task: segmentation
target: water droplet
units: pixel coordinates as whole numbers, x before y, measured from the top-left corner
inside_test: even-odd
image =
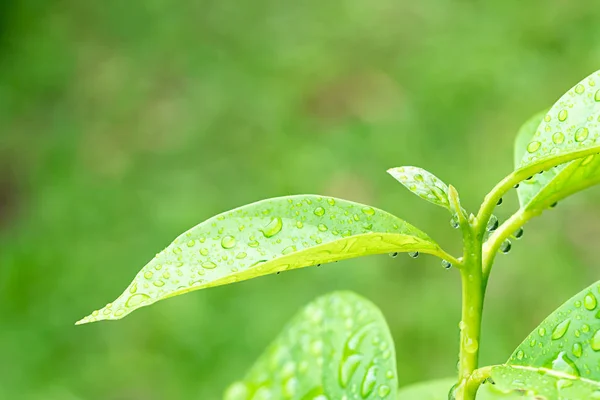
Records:
[[[507,254],[511,251],[512,247],[512,244],[510,240],[506,239],[501,245],[500,247],[500,251],[505,254]]]
[[[486,230],[489,232],[493,232],[494,231],[498,228],[499,224],[498,218],[494,215],[492,215],[489,220],[487,224]]]
[[[581,142],[585,141],[588,137],[589,136],[589,132],[588,128],[584,127],[580,127],[576,132],[574,137],[576,142]]]
[[[544,337],[546,333],[546,329],[542,327],[538,329],[538,332],[539,336]]]
[[[574,91],[576,92],[574,93],[580,94],[584,93],[585,89],[584,85],[580,84],[576,85]]]
[[[127,300],[125,305],[128,307],[135,307],[144,302],[148,300],[150,300],[150,296],[147,295],[142,293],[138,293],[131,296]]]
[[[392,258],[396,258],[398,256],[398,252],[392,252],[394,253],[389,253],[389,256]]]
[[[568,117],[568,112],[565,108],[558,113],[558,118],[560,122],[564,122]]]
[[[176,248],[172,248],[174,249],[172,250],[174,254],[178,255],[182,253],[182,249],[179,247],[174,247]]]
[[[282,219],[279,217],[275,217],[271,219],[271,220],[261,231],[266,238],[270,238],[274,236],[282,230],[283,224]]]
[[[516,355],[516,357],[518,360],[522,360],[524,357],[524,352],[521,350],[519,350]]]
[[[517,189],[517,187],[518,189],[520,185],[518,183],[514,185],[513,188]]]
[[[153,282],[153,285],[157,287],[161,287],[165,285],[165,282],[161,280],[158,280]]]
[[[584,298],[584,305],[586,309],[590,311],[594,310],[597,306],[597,300],[593,293],[588,293]]]
[[[324,232],[328,230],[328,227],[324,224],[319,224],[318,226],[318,230],[322,232]]]
[[[375,210],[373,208],[369,207],[363,207],[362,210],[363,213],[369,216],[373,216],[375,214]]]
[[[282,250],[282,254],[285,255],[290,254],[296,251],[296,246],[292,245],[287,247]]]
[[[257,248],[259,246],[259,242],[255,240],[250,240],[252,241],[248,242],[248,246],[253,248]]]
[[[204,268],[207,269],[213,269],[217,267],[217,266],[214,262],[208,261],[200,265]]]
[[[408,254],[410,257],[415,258],[419,257],[419,252],[408,252]]]
[[[334,206],[335,204],[335,199],[331,198],[330,197],[327,201],[329,205]]]
[[[556,132],[552,137],[552,139],[555,144],[559,145],[563,143],[565,139],[565,135],[561,132]]]
[[[590,345],[591,343],[591,348],[595,351],[600,351],[600,330],[598,330],[594,335],[591,340]]]
[[[474,339],[467,337],[466,337],[464,345],[465,352],[466,351],[470,353],[475,353],[478,349],[479,348],[478,341]]]
[[[297,221],[296,223],[296,227],[300,229],[304,227],[302,226],[304,226],[302,221]]]
[[[371,365],[368,369],[363,379],[361,387],[361,397],[366,398],[371,394],[374,389],[377,382],[377,366]]]
[[[504,198],[500,197],[497,203],[497,206],[501,205],[503,203],[503,199]]]
[[[389,386],[385,385],[380,385],[378,389],[378,393],[379,397],[383,398],[387,396],[390,392],[391,390]]]
[[[144,274],[144,278],[148,280],[152,278],[153,276],[153,272],[151,271],[146,271]]]
[[[121,308],[119,309],[114,312],[114,316],[117,317],[118,317],[122,316],[125,312],[125,310]]]
[[[136,293],[138,289],[138,287],[137,282],[134,282],[129,289],[129,292],[132,294]]]
[[[449,261],[445,260],[442,260],[441,262],[442,266],[446,269],[450,269],[452,266],[452,265]]]
[[[517,238],[517,240],[522,238],[524,233],[524,230],[521,226],[513,235],[516,240]]]
[[[574,343],[572,347],[572,351],[574,356],[578,358],[582,356],[582,345],[579,343]]]
[[[320,217],[324,215],[325,213],[325,209],[322,207],[317,207],[316,209],[315,207],[314,213],[315,215]]]
[[[539,150],[541,146],[541,142],[537,141],[533,141],[529,143],[527,147],[527,151],[530,153],[534,153],[538,151]]]
[[[550,208],[555,208],[557,206],[558,202],[555,202],[549,205]]]
[[[562,351],[557,355],[556,359],[553,360],[551,364],[551,369],[556,371],[563,372],[576,376],[580,376],[580,373],[576,365],[568,356],[566,352]]]
[[[362,359],[362,356],[358,354],[352,354],[345,358],[342,362],[340,366],[339,373],[340,384],[344,389],[348,384],[352,376],[358,368]]]
[[[570,319],[565,319],[565,320],[556,325],[556,327],[554,328],[551,336],[552,340],[556,340],[560,339],[565,335],[568,330],[570,323]]]
[[[594,99],[596,102],[600,102],[600,90],[599,90],[597,91],[596,92],[594,98]]]
[[[458,229],[460,226],[459,219],[457,214],[456,214],[451,218],[450,223],[451,227],[455,229]]]
[[[187,247],[193,247],[195,244],[195,240],[191,240],[187,242]]]
[[[207,248],[204,248],[200,249],[200,254],[204,256],[206,256],[210,253],[209,252]]]
[[[227,235],[228,236],[224,236],[221,241],[221,246],[225,249],[230,249],[236,246],[236,240],[233,236]]]

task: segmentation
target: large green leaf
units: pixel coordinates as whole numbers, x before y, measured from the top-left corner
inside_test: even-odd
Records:
[[[600,308],[598,304],[598,297],[600,293],[600,281],[580,292],[557,309],[538,326],[518,347],[509,359],[508,364],[514,365],[546,368],[589,379],[600,381]]]
[[[419,383],[401,388],[398,393],[397,400],[447,400],[450,390],[456,382],[457,377]],[[521,393],[510,390],[505,392],[501,391],[493,385],[489,384],[483,384],[478,390],[476,400],[536,400],[532,397],[524,397]]]
[[[537,400],[596,400],[600,399],[600,383],[568,374],[542,368],[502,365],[491,368],[491,377],[494,383],[494,387],[500,390],[516,390]]]
[[[387,172],[412,192],[422,198],[432,203],[440,206],[452,211],[449,199],[449,189],[447,185],[434,175],[427,171],[418,167],[404,166],[403,167],[391,168]]]
[[[588,155],[600,150],[600,106],[600,72],[599,70],[583,80],[561,97],[544,117],[538,128],[525,148],[526,150],[519,165],[520,168],[531,166],[569,154],[575,157]]]
[[[402,220],[384,211],[368,206],[343,200],[312,195],[300,195],[265,200],[238,208],[213,217],[184,233],[143,267],[129,286],[116,300],[77,323],[86,323],[101,320],[119,319],[137,309],[163,299],[196,290],[249,279],[277,272],[373,254],[393,252],[422,252],[443,256],[443,250],[424,233]]]
[[[553,204],[574,193],[600,183],[600,157],[591,155],[565,164],[559,165],[522,182],[517,190],[521,207],[529,211],[540,211],[546,209]],[[517,167],[526,152],[526,148],[543,118],[548,113],[544,112],[536,115],[526,122],[520,130],[515,141],[515,163]]]
[[[397,390],[396,362],[393,341],[383,316],[374,304],[359,296],[348,292],[339,292],[324,296],[311,303],[294,318],[249,371],[243,380],[232,384],[224,395],[225,400],[293,399],[304,400],[375,399],[395,399]]]

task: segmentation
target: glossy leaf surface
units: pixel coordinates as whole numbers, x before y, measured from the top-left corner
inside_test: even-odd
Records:
[[[494,387],[500,390],[517,390],[524,394],[531,396],[535,399],[546,400],[595,400],[600,399],[600,383],[571,375],[541,368],[501,365],[492,368],[491,377],[495,384]]]
[[[137,309],[163,299],[196,290],[245,280],[277,272],[373,254],[396,252],[418,252],[442,255],[439,246],[424,233],[402,220],[384,211],[360,204],[343,200],[312,195],[300,195],[265,200],[238,208],[213,217],[182,234],[164,250],[156,255],[138,274],[121,296],[111,303],[77,323],[86,323],[101,320],[119,319]]]
[[[551,205],[577,192],[600,183],[600,157],[593,155],[588,156],[565,164],[559,165],[520,183],[517,190],[521,207],[526,210],[539,211],[546,209]],[[526,147],[546,113],[545,112],[536,115],[523,125],[517,137],[515,144],[515,163],[518,164],[526,151]]]
[[[456,377],[424,382],[419,383],[400,388],[397,399],[400,400],[447,400],[449,392],[456,383]],[[489,384],[482,384],[478,390],[476,400],[536,400],[532,397],[524,396],[521,393],[509,390],[505,392],[501,391],[493,385]]]
[[[294,318],[249,371],[244,379],[231,385],[224,395],[225,400],[292,399],[330,400],[345,399],[395,399],[397,390],[396,360],[393,343],[389,330],[381,313],[372,303],[354,293],[339,292],[324,296],[311,303]]]
[[[540,125],[529,142],[525,147],[525,152],[518,167],[531,166],[545,160],[550,160],[566,154],[585,154],[585,150],[590,151],[600,150],[600,143],[598,139],[600,135],[600,71],[598,71],[583,80],[562,96],[544,117]]]
[[[438,178],[426,170],[417,167],[407,166],[391,168],[387,172],[412,192],[422,198],[432,203],[445,208],[451,211],[448,190],[448,186]]]
[[[600,282],[597,282],[576,295],[561,306],[542,322],[525,340],[515,351],[509,359],[508,364],[515,365],[546,368],[565,373],[575,376],[600,381],[600,309],[598,302],[600,291]]]

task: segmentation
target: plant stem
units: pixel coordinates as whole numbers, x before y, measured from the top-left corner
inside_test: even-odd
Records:
[[[459,381],[460,385],[457,392],[457,399],[462,400],[474,399],[474,394],[470,395],[466,389],[466,383],[472,374],[478,367],[478,362],[483,304],[484,296],[482,270],[482,237],[477,232],[476,226],[470,224],[464,228],[464,244],[463,267],[461,271],[462,289],[462,317],[460,325],[460,354]]]

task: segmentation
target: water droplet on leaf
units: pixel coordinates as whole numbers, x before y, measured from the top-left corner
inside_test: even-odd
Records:
[[[236,246],[236,240],[233,236],[227,235],[228,236],[224,236],[221,241],[221,246],[225,249],[230,249]]]
[[[489,220],[487,224],[486,230],[489,232],[493,232],[494,231],[498,228],[499,224],[498,218],[494,215],[492,215]]]
[[[282,230],[283,224],[282,219],[279,217],[275,217],[271,219],[271,220],[261,231],[266,238],[270,238],[274,236]]]

